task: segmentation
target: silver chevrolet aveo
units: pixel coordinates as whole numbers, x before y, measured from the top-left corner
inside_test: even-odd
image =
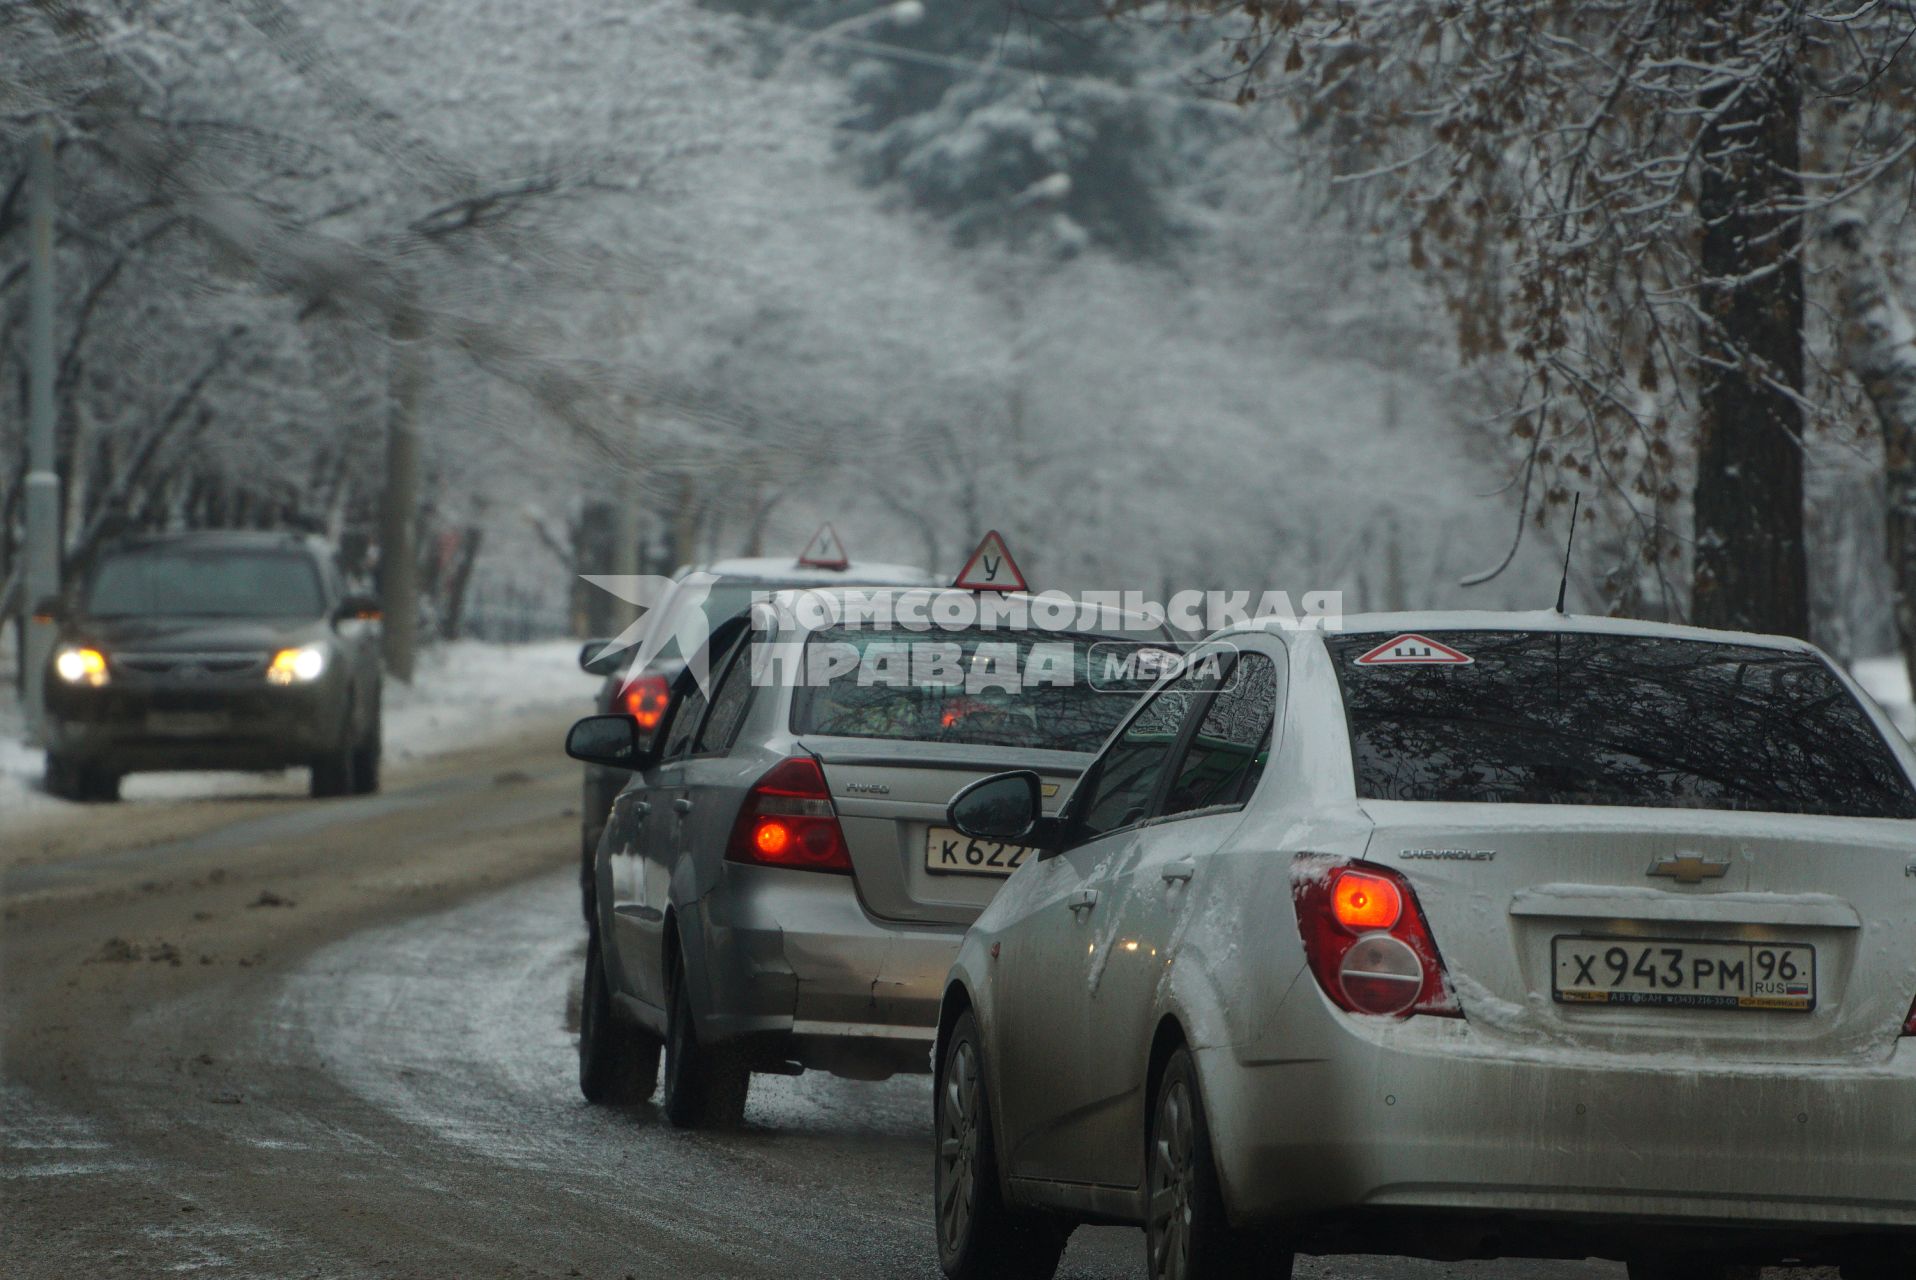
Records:
[[[1051,808],[1154,678],[1152,663],[1178,651],[1175,637],[1138,616],[1092,609],[1086,625],[1009,625],[1031,599],[992,596],[1000,620],[923,629],[927,619],[973,613],[970,592],[907,588],[872,595],[841,590],[774,593],[757,614],[719,626],[708,646],[710,699],[689,673],[680,676],[657,732],[642,741],[631,716],[592,716],[574,726],[566,748],[578,759],[632,772],[597,843],[580,1040],[581,1091],[593,1102],[640,1102],[662,1084],[662,1111],[677,1126],[724,1126],[740,1119],[753,1072],[792,1074],[811,1067],[862,1080],[928,1070],[940,993],[963,933],[1027,850],[963,837],[943,824],[946,805],[965,784],[1015,765],[1032,771],[1040,805]]]
[[[1424,614],[1348,618],[1339,634],[1244,628],[1209,640],[1113,734],[1058,817],[1043,813],[1033,771],[984,778],[954,800],[946,821],[967,837],[1035,848],[970,930],[946,985],[938,1022],[934,1209],[941,1264],[952,1278],[1049,1277],[1075,1222],[1142,1224],[1152,1277],[1289,1276],[1294,1252],[1622,1258],[1634,1278],[1716,1280],[1791,1260],[1840,1266],[1846,1278],[1909,1280],[1916,1261],[1916,759],[1881,714],[1817,650],[1794,640],[1550,615]]]

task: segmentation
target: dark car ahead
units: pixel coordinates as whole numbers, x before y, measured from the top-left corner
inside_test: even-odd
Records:
[[[379,776],[381,683],[376,602],[348,593],[327,545],[303,534],[219,531],[124,538],[101,549],[67,597],[43,606],[60,628],[46,677],[47,743],[46,789],[75,800],[115,800],[123,775],[136,771],[310,769],[313,796],[374,792]]]

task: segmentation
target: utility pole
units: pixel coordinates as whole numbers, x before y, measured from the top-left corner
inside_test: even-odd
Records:
[[[415,416],[424,376],[423,323],[410,299],[395,309],[388,323],[391,348],[385,487],[381,504],[379,579],[383,620],[382,638],[385,667],[396,679],[409,684],[413,676],[417,633],[417,548],[415,544],[418,456]]]
[[[28,378],[29,384],[28,465],[25,483],[24,572],[22,650],[27,739],[30,745],[44,745],[44,678],[55,631],[52,623],[33,619],[39,602],[60,593],[60,489],[56,466],[55,361],[54,348],[54,253],[55,159],[52,123],[44,121],[30,146]]]

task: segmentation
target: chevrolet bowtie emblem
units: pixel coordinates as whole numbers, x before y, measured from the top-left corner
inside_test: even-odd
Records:
[[[1685,884],[1700,884],[1704,879],[1724,878],[1732,864],[1729,858],[1713,858],[1695,854],[1667,854],[1659,857],[1650,865],[1646,874],[1655,877],[1669,877]]]

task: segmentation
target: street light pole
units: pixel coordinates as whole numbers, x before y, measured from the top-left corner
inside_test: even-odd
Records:
[[[27,743],[45,745],[44,678],[55,631],[52,622],[34,620],[39,602],[60,592],[60,491],[56,459],[54,320],[54,218],[56,177],[53,127],[44,121],[30,147],[28,374],[29,386],[28,465],[25,486],[23,625],[21,655]]]

